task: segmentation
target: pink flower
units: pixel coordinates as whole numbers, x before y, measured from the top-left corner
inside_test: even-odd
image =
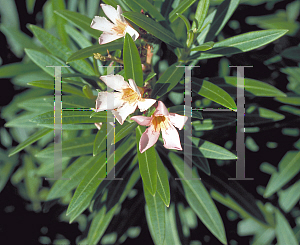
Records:
[[[109,87],[113,89],[118,92],[99,92],[96,101],[96,109],[93,110],[96,112],[107,110],[111,110],[120,124],[122,125],[129,114],[133,113],[137,107],[142,111],[146,110],[154,104],[157,101],[153,99],[148,99],[142,98],[143,88],[138,87],[133,79],[128,79],[129,83],[125,81],[121,75],[109,75],[105,76],[101,76],[100,79]]]
[[[112,22],[109,21],[104,17],[95,16],[92,22],[90,27],[98,30],[103,31],[103,32],[99,38],[99,44],[103,44],[108,43],[125,36],[126,32],[127,33],[131,36],[134,41],[139,37],[139,33],[133,28],[132,28],[122,15],[122,10],[120,6],[118,4],[117,9],[117,10],[111,6],[109,5],[104,4],[100,4],[105,14]]]
[[[135,121],[140,125],[145,126],[150,126],[146,130],[142,135],[139,144],[139,149],[141,153],[142,153],[154,145],[157,141],[160,134],[160,130],[162,131],[162,135],[164,142],[164,148],[171,149],[182,150],[180,142],[179,134],[175,128],[176,127],[180,130],[182,129],[188,117],[173,113],[169,113],[165,105],[160,101],[158,101],[158,105],[155,111],[151,117],[139,116],[134,116],[130,118]]]

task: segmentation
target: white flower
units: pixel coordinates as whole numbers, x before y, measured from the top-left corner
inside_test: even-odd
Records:
[[[103,31],[103,32],[99,38],[99,44],[103,44],[108,43],[125,36],[126,32],[127,33],[131,36],[134,41],[139,37],[139,33],[133,28],[132,28],[122,15],[122,10],[120,6],[118,4],[117,9],[117,10],[111,6],[109,5],[104,4],[100,4],[105,14],[113,23],[109,21],[104,17],[95,16],[92,22],[90,27],[98,30]]]
[[[142,111],[146,110],[154,104],[157,101],[153,99],[148,99],[142,98],[143,89],[138,87],[133,79],[128,79],[129,83],[125,81],[121,75],[109,75],[105,76],[101,76],[100,79],[109,87],[119,92],[99,92],[96,101],[96,107],[94,111],[98,112],[105,110],[111,110],[120,124],[122,125],[129,114],[133,113],[137,107]]]

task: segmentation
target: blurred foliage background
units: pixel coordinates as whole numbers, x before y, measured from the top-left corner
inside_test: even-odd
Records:
[[[235,65],[254,66],[245,70],[245,78],[262,81],[275,87],[288,97],[275,96],[271,97],[255,96],[247,93],[245,106],[246,148],[246,177],[253,177],[253,181],[238,182],[253,198],[269,224],[281,223],[273,229],[264,227],[241,209],[238,203],[235,207],[229,197],[211,189],[211,194],[219,211],[225,227],[228,244],[284,244],[274,237],[278,230],[290,235],[291,230],[284,231],[290,226],[298,242],[300,242],[299,177],[300,159],[299,155],[300,145],[299,117],[300,113],[300,45],[299,16],[300,0],[241,0],[239,5],[217,38],[217,42],[249,31],[273,29],[289,29],[288,33],[279,39],[267,45],[246,53],[235,54],[231,56],[198,61],[201,68],[193,70],[193,77],[207,78],[227,91],[234,98],[235,90],[220,81],[217,77],[236,76],[236,69],[228,68]],[[34,129],[22,124],[22,118],[18,121],[13,119],[21,115],[24,109],[34,111],[36,107],[49,109],[49,104],[37,104],[33,100],[28,104],[21,102],[37,95],[42,96],[51,95],[51,91],[29,85],[32,81],[50,79],[48,75],[30,61],[24,51],[25,47],[44,50],[29,28],[30,23],[39,26],[70,45],[71,51],[84,48],[98,42],[85,32],[79,33],[74,27],[65,28],[66,20],[55,15],[52,11],[66,8],[84,15],[91,19],[101,11],[98,0],[82,0],[66,1],[64,6],[63,1],[49,0],[32,0],[10,1],[0,0],[1,23],[0,28],[1,47],[0,54],[1,102],[0,199],[0,210],[1,214],[0,237],[3,244],[74,244],[82,234],[86,237],[87,227],[91,221],[90,211],[84,211],[71,225],[65,217],[66,205],[71,201],[71,193],[55,202],[44,205],[51,186],[44,178],[54,171],[49,166],[41,168],[43,162],[32,157],[52,140],[54,136],[47,136],[12,157],[7,156],[18,145],[34,133]],[[144,213],[144,200],[135,201],[134,196],[142,191],[141,185],[137,185],[130,198],[124,203],[122,214],[114,217],[100,244],[113,244],[115,228],[125,229],[125,241],[121,244],[153,244],[145,219],[139,219]],[[235,114],[230,112],[203,112],[203,121],[193,124],[193,133],[197,136],[221,146],[230,151],[234,151],[236,137]],[[175,209],[180,213],[176,217],[180,238],[183,244],[221,244],[199,220],[183,198]],[[217,183],[219,174],[235,175],[235,163],[231,160],[209,160],[211,171],[216,177],[201,175],[204,183],[210,189],[210,178],[215,178]],[[177,58],[163,43],[157,57],[156,68],[161,75]],[[186,37],[184,22],[178,18],[171,25],[178,40],[184,41]],[[183,102],[183,94],[173,91],[164,97],[165,103],[177,105]],[[193,100],[194,108],[213,107],[215,103],[206,98],[198,97]],[[136,217],[126,229],[121,225],[127,214],[134,210]],[[189,20],[193,20],[196,7],[196,2],[184,14]],[[223,0],[210,0],[211,9],[221,4]],[[12,68],[4,65],[20,62]],[[175,183],[170,180],[171,194]],[[292,170],[288,172],[284,170],[289,164]],[[69,35],[73,36],[75,40],[69,40]],[[235,192],[240,187],[233,186]],[[23,69],[21,64],[27,64]],[[70,131],[69,138],[73,137]],[[171,205],[170,210],[175,208]]]

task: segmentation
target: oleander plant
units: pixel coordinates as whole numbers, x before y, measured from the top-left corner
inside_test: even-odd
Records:
[[[23,200],[24,212],[33,213],[40,216],[50,214],[53,225],[43,217],[39,222],[40,235],[26,235],[22,244],[149,244],[162,245],[187,244],[192,245],[211,244],[296,245],[300,243],[300,129],[300,24],[298,20],[300,9],[300,0],[46,0],[42,1],[26,0],[20,1],[0,1],[1,24],[0,29],[10,51],[20,62],[1,61],[0,77],[12,85],[16,94],[10,103],[1,107],[1,117],[5,124],[1,129],[0,174],[1,200],[9,199],[8,189]],[[15,205],[11,204],[0,211],[13,216]],[[36,225],[35,221],[27,218],[25,230]],[[26,21],[25,14],[35,17],[34,21]],[[13,238],[8,238],[4,244],[12,244]],[[5,235],[4,228],[0,228],[0,234]]]

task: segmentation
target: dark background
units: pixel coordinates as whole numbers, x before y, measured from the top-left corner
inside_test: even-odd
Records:
[[[58,217],[66,207],[55,205],[46,213],[42,212],[36,213],[26,209],[27,201],[20,197],[16,188],[9,182],[0,195],[0,240],[2,244],[41,244],[38,239],[42,236],[47,236],[53,241],[57,233],[62,234],[74,244],[76,237],[81,234],[77,223],[69,224],[65,222],[59,222]],[[287,151],[291,149],[294,142],[291,137],[282,135],[281,131],[283,126],[299,127],[295,117],[285,114],[286,118],[281,123],[279,127],[275,127],[273,123],[264,125],[259,133],[250,134],[260,148],[258,152],[246,151],[246,177],[251,177],[256,180],[239,183],[258,200],[265,201],[256,191],[257,186],[266,186],[270,176],[261,172],[258,168],[262,162],[267,161],[275,166]],[[254,51],[245,54],[235,55],[229,58],[231,65],[254,65],[254,68],[245,69],[245,77],[258,79],[262,81],[271,77],[271,71],[261,62],[275,55],[274,46],[279,43],[282,48],[292,45],[297,45],[291,37],[285,36],[258,52]],[[266,10],[265,4],[257,6],[240,5],[232,18],[240,23],[242,33],[260,29],[255,26],[251,26],[245,23],[245,16],[256,16],[274,13],[279,9],[285,9],[286,5],[293,1],[284,1],[276,4],[272,10]],[[45,0],[37,0],[32,14],[28,14],[26,10],[25,1],[16,1],[22,31],[31,36],[31,32],[26,27],[26,23],[37,24],[36,17],[40,13]],[[234,240],[241,244],[249,244],[250,237],[239,237],[236,230],[236,226],[240,219],[229,221],[226,215],[228,209],[222,205],[216,202],[217,207],[221,214],[226,229],[228,242]],[[226,128],[215,130],[210,134],[205,134],[206,139],[220,145],[224,145],[230,138],[235,143],[235,127]],[[26,89],[15,90],[9,79],[1,79],[1,86],[0,104],[1,108],[11,102],[12,98]],[[218,240],[214,237],[198,219],[198,227],[192,231],[191,238],[200,241],[204,244],[220,244]],[[0,54],[2,61],[2,65],[22,61],[12,53],[4,35],[0,32],[0,39],[1,45]],[[124,244],[153,244],[146,224],[145,219],[137,219],[135,225],[143,227],[140,236],[133,240],[129,238]],[[205,63],[201,63],[201,70],[199,74],[195,71],[195,77],[212,77],[217,75],[218,59],[212,59]],[[269,98],[256,98],[255,102],[263,105],[267,108],[276,110],[280,104]],[[281,73],[275,80],[276,86],[284,92],[287,92],[286,88],[287,80],[285,75]],[[235,174],[235,162],[221,166],[232,178]],[[223,31],[227,37],[237,34],[227,25]],[[266,140],[279,143],[276,149],[266,148]],[[216,165],[213,160],[210,165],[213,173]],[[136,209],[144,209],[144,202]],[[129,202],[124,202],[123,206],[134,204]],[[144,217],[144,211],[139,212],[140,217]],[[276,206],[277,199],[270,201]],[[5,121],[1,119],[1,127],[4,126]],[[292,62],[288,65],[294,66],[297,64]],[[233,134],[224,134],[224,130]],[[114,228],[109,226],[109,230]]]

